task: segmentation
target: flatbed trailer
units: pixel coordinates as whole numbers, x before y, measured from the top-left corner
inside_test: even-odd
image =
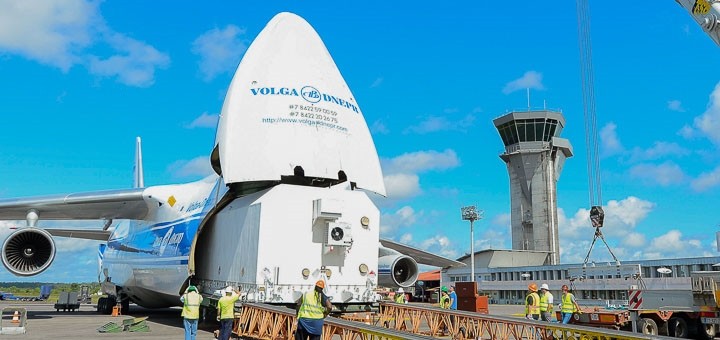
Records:
[[[590,326],[630,331],[634,331],[648,335],[661,335],[685,338],[713,339],[720,328],[720,309],[718,303],[720,296],[720,272],[695,272],[691,274],[692,290],[631,290],[627,293],[630,298],[627,306],[616,308],[608,308],[608,306],[581,307],[582,313],[575,313],[570,323]],[[559,321],[561,319],[560,312],[556,312]],[[635,329],[633,329],[633,320],[635,320]]]

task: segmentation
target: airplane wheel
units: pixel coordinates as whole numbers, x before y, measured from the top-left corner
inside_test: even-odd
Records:
[[[646,335],[658,335],[658,327],[656,323],[653,319],[647,318],[641,318],[641,319],[638,323],[638,332],[639,332]]]
[[[689,333],[687,322],[683,318],[679,317],[671,317],[668,323],[668,327],[669,335],[679,338],[687,338]]]

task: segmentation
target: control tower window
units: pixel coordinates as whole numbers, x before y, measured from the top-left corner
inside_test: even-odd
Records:
[[[547,120],[546,123],[547,126],[546,131],[545,139],[546,141],[550,141],[552,137],[556,136],[555,135],[556,130],[557,126],[557,121],[555,120]]]
[[[518,136],[516,128],[515,122],[512,122],[508,124],[508,130],[510,138],[509,141],[510,139],[511,144],[515,144],[518,143]]]
[[[535,119],[535,135],[536,141],[540,141],[547,140],[542,137],[544,137],[543,132],[544,128],[546,128],[544,123],[544,119]]]
[[[526,133],[527,141],[530,142],[535,141],[535,124],[532,120],[528,120],[526,123]]]
[[[526,137],[526,123],[523,121],[517,121],[518,139],[520,142],[524,142],[527,140]]]
[[[499,133],[502,139],[505,146],[506,146],[518,143],[518,139],[515,122],[513,121],[501,125],[497,127]]]
[[[510,144],[508,134],[509,133],[508,129],[507,124],[503,124],[497,128],[502,140],[504,145],[506,146]]]

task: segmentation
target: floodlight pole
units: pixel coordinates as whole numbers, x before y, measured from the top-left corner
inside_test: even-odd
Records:
[[[478,212],[476,206],[467,206],[461,208],[462,218],[464,220],[470,220],[470,247],[471,269],[471,274],[472,282],[476,281],[475,275],[474,256],[474,221],[482,218],[482,211]]]

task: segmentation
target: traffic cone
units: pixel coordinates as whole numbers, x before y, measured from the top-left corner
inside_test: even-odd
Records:
[[[17,310],[14,311],[13,317],[11,322],[16,324],[20,323],[19,315],[19,311]]]

